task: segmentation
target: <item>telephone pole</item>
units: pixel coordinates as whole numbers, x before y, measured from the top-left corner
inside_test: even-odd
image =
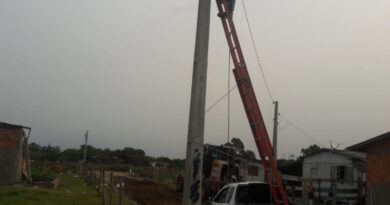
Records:
[[[85,168],[86,163],[87,159],[86,157],[87,155],[87,151],[88,139],[88,135],[89,131],[88,129],[84,135],[85,141],[84,151],[83,160],[83,167]]]
[[[272,146],[273,144],[274,157],[277,162],[277,142],[278,126],[278,115],[279,117],[278,108],[278,101],[274,101],[275,108],[274,109],[274,118],[273,135],[273,142]]]
[[[199,0],[197,26],[195,48],[193,66],[193,73],[191,95],[187,144],[186,160],[185,164],[184,189],[182,203],[184,205],[201,205],[202,193],[203,158],[204,129],[205,117],[205,107],[206,93],[207,73],[208,51],[209,39],[210,17],[210,8],[211,0]]]

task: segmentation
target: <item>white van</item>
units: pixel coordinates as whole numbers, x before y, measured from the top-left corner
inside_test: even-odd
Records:
[[[273,204],[271,198],[272,200],[272,194],[268,184],[263,182],[241,182],[239,183],[232,183],[225,186],[215,195],[211,202],[212,205],[269,205]]]

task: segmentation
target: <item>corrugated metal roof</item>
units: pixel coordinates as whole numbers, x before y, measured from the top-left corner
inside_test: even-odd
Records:
[[[324,148],[317,152],[315,152],[306,156],[303,157],[305,158],[310,157],[317,154],[324,152],[331,152],[333,153],[342,155],[348,157],[352,159],[364,161],[366,161],[366,154],[361,152],[352,151],[348,150],[345,150],[329,149]]]
[[[351,146],[347,147],[346,149],[354,151],[366,151],[366,150],[368,147],[369,146],[376,143],[379,143],[385,140],[389,140],[390,138],[390,132],[388,132],[383,134],[382,134],[373,138],[371,138],[367,140]]]

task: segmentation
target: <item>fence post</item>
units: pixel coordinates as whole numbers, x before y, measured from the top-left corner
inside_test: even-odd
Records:
[[[122,194],[123,190],[123,179],[121,176],[120,178],[119,182],[120,180],[119,187],[119,205],[122,205],[122,196],[123,192]]]
[[[318,182],[318,200],[320,203],[324,203],[323,202],[321,194],[321,180],[319,177]]]
[[[332,204],[335,205],[336,205],[336,199],[337,189],[336,184],[332,179],[333,186],[332,187],[333,193]]]
[[[103,168],[102,170],[102,177],[101,184],[102,182],[101,191],[102,205],[105,205],[105,193],[104,189],[105,187],[104,183],[105,179],[105,172]]]
[[[91,168],[91,181],[92,179],[91,183],[94,188],[95,188],[95,179],[96,175],[95,174],[95,170],[93,166]]]
[[[308,182],[305,178],[303,181],[302,191],[302,195],[303,203],[304,205],[308,205],[309,203],[307,190]]]
[[[111,170],[110,174],[109,185],[109,205],[112,205],[112,185],[113,173]]]
[[[86,173],[88,174],[86,174],[87,178],[87,184],[90,185],[91,185],[92,181],[91,180],[91,166],[89,165]]]
[[[98,170],[99,175],[97,181],[96,179],[97,185],[96,189],[98,194],[98,197],[100,197],[101,191],[101,174],[102,176],[101,170]]]

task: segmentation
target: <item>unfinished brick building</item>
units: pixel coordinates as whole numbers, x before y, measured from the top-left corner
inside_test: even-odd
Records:
[[[367,162],[366,166],[367,172],[367,182],[366,186],[367,190],[366,204],[371,205],[385,205],[389,204],[390,200],[390,132],[388,132],[378,136],[349,147],[347,149],[355,151],[363,152],[367,152]]]
[[[28,137],[25,136],[25,129],[31,129],[23,126],[14,125],[0,122],[0,184],[8,184],[20,182],[23,175],[28,181],[30,173],[29,175],[28,157],[27,142]]]

